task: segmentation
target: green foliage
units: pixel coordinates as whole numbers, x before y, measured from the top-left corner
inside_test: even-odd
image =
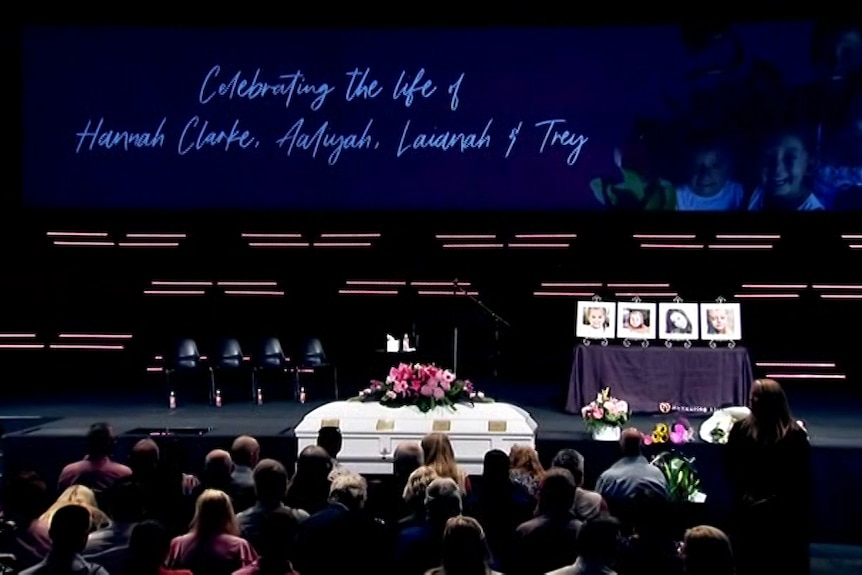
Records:
[[[674,451],[665,451],[654,458],[651,463],[661,470],[668,482],[669,497],[671,502],[686,502],[691,500],[694,495],[700,491],[701,482],[694,465],[695,458],[689,458]]]

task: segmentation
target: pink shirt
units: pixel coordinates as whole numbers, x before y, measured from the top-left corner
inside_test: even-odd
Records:
[[[249,565],[257,559],[257,554],[246,540],[234,535],[220,534],[204,539],[193,533],[189,533],[172,539],[166,563],[167,567],[174,569],[189,569],[197,575],[209,575],[230,574],[242,567]]]
[[[112,461],[108,456],[92,459],[88,456],[82,460],[66,465],[61,472],[58,481],[58,487],[61,491],[75,484],[84,485],[94,490],[104,490],[110,487],[118,480],[129,476],[133,473],[128,466]]]

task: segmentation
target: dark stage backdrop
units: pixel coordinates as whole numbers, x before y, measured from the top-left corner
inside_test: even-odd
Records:
[[[838,191],[855,183],[826,173],[824,185],[814,184],[814,158],[826,160],[824,149],[845,135],[840,129],[824,131],[821,78],[836,78],[837,64],[812,58],[813,24],[744,24],[694,37],[674,26],[582,29],[268,30],[36,27],[22,33],[24,126],[23,199],[27,207],[96,209],[403,210],[599,210],[609,208],[660,210],[800,209],[833,208]],[[795,141],[774,137],[762,148],[759,141],[792,117]],[[829,158],[830,166],[842,167],[841,158]]]

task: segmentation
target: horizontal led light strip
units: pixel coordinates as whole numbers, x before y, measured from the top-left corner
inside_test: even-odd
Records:
[[[757,290],[762,289],[773,289],[780,290],[784,289],[793,290],[803,290],[808,288],[808,284],[788,284],[774,283],[772,284],[744,284],[740,287],[743,289],[753,289]]]
[[[543,291],[534,291],[533,294],[534,297],[590,297],[594,295],[594,292],[565,292]]]
[[[67,350],[102,350],[106,351],[108,350],[117,351],[124,350],[126,346],[119,344],[50,344],[48,349]]]
[[[721,240],[777,240],[781,239],[781,234],[716,234],[714,239]]]
[[[106,238],[109,236],[108,232],[104,232],[66,231],[50,231],[46,232],[46,237],[59,238]]]
[[[766,377],[772,379],[821,379],[842,380],[846,380],[847,376],[844,374],[817,374],[795,373],[788,373],[786,374],[767,374]]]
[[[798,299],[801,295],[797,293],[740,293],[733,296],[736,299]]]
[[[326,239],[371,239],[380,238],[383,234],[375,232],[368,233],[321,233],[319,238]]]
[[[639,248],[646,249],[673,249],[680,250],[703,249],[706,247],[702,244],[693,244],[663,243],[641,243]]]
[[[340,289],[338,293],[341,295],[351,295],[374,296],[396,296],[400,294],[397,290],[375,289]]]
[[[708,244],[708,249],[733,250],[766,250],[774,248],[773,244]]]
[[[116,334],[94,333],[60,333],[57,338],[64,339],[93,339],[116,340],[126,340],[134,338],[132,334]]]
[[[639,240],[681,240],[696,239],[696,234],[633,234],[631,238]]]
[[[164,233],[156,232],[154,233],[126,233],[125,236],[128,239],[186,239],[188,234],[182,233]]]
[[[515,239],[524,240],[540,240],[563,239],[576,239],[578,234],[570,233],[525,233],[523,234],[515,234]]]
[[[755,362],[755,367],[786,368],[836,368],[836,363],[832,362]]]

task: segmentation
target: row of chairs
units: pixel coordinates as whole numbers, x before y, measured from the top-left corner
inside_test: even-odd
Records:
[[[339,396],[337,367],[328,358],[319,338],[310,338],[305,341],[296,360],[292,360],[284,351],[281,341],[275,337],[263,338],[254,354],[246,356],[238,339],[226,338],[220,341],[214,355],[203,356],[195,339],[189,338],[180,339],[166,361],[164,371],[166,384],[170,393],[178,393],[182,390],[186,396],[202,396],[204,391],[208,403],[215,403],[218,396],[227,400],[249,398],[253,401],[260,401],[261,396],[300,399],[303,386],[302,375],[308,374],[316,378],[319,372],[327,372],[331,379],[331,393],[322,388],[314,388],[317,395],[330,395],[337,400]],[[205,389],[201,390],[193,377],[202,373],[207,376]],[[281,381],[272,381],[271,375],[281,375]],[[250,388],[243,381],[247,376],[250,381]]]

